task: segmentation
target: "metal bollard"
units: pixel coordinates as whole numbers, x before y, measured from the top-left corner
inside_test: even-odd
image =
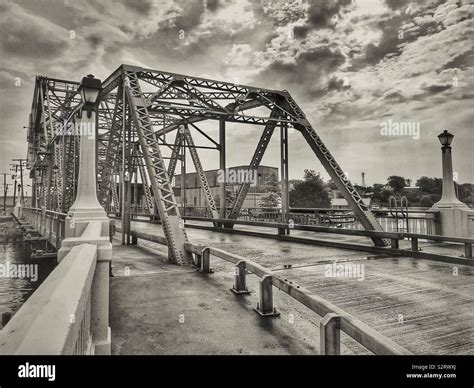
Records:
[[[399,249],[399,240],[397,239],[391,239],[391,248],[395,249]]]
[[[210,274],[214,272],[210,266],[210,247],[206,247],[202,249],[200,263],[199,272],[202,273]]]
[[[472,244],[470,243],[465,243],[465,253],[464,257],[467,258],[472,258]]]
[[[113,240],[113,236],[114,236],[116,231],[115,224],[115,220],[110,220],[109,225],[109,237],[111,244]]]
[[[243,294],[250,294],[250,292],[247,288],[246,283],[246,261],[242,260],[237,263],[236,262],[234,277],[234,284],[232,288],[230,289],[233,293],[238,295]]]
[[[260,293],[259,297],[260,301],[257,306],[254,310],[260,315],[264,317],[276,317],[280,315],[280,314],[273,305],[273,296],[272,275],[264,275],[260,281]]]
[[[411,238],[411,250],[416,251],[418,251],[419,250],[418,245],[418,239],[416,238]]]
[[[328,313],[323,318],[320,323],[320,355],[340,355],[340,318],[338,314],[332,313]]]

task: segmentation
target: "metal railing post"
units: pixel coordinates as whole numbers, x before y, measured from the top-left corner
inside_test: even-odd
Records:
[[[261,278],[259,288],[260,293],[259,296],[259,302],[255,311],[259,314],[264,317],[275,317],[280,315],[280,314],[273,305],[273,294],[272,275],[266,275]]]
[[[214,272],[210,266],[210,248],[208,247],[204,247],[206,248],[203,248],[201,253],[199,270],[197,270],[201,273],[205,273],[209,274]]]
[[[57,214],[56,219],[55,231],[56,235],[56,249],[58,250],[60,247],[60,241],[61,243],[60,234],[60,216],[61,215]]]
[[[466,243],[464,244],[465,246],[465,258],[472,258],[472,244],[470,243]]]
[[[247,288],[246,283],[246,261],[242,260],[235,264],[236,265],[234,269],[234,283],[233,288],[229,289],[235,294],[250,294],[250,292]]]
[[[392,238],[391,241],[391,248],[394,249],[399,249],[399,240],[394,238]]]
[[[411,250],[416,251],[420,250],[419,249],[418,244],[418,238],[411,238]]]
[[[332,313],[328,313],[323,318],[320,323],[320,355],[340,355],[340,318],[338,314]]]

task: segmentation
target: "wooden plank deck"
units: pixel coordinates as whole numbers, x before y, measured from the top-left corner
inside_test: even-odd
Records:
[[[239,254],[273,270],[277,274],[289,279],[331,302],[358,318],[384,335],[416,354],[474,354],[474,268],[470,267],[405,257],[389,258],[361,252],[344,250],[237,235],[230,235],[188,228],[187,233],[192,243],[209,245]],[[363,264],[364,274],[363,281],[356,278],[337,278],[325,276],[327,265],[335,262],[342,264]],[[134,228],[162,235],[160,225],[134,223]],[[211,265],[217,271],[229,271],[229,265],[218,258],[211,258]],[[458,248],[442,244],[439,250],[445,252],[452,251],[457,252]],[[437,252],[437,246],[428,242],[430,251]],[[277,292],[275,296],[275,305],[282,296]],[[153,244],[141,241],[145,245]]]

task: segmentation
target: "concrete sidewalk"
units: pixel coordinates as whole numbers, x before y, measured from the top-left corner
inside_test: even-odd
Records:
[[[248,276],[248,285],[253,294],[236,296],[229,290],[233,282],[233,266],[222,261],[215,260],[216,273],[209,275],[200,274],[192,267],[180,267],[167,263],[166,247],[155,246],[156,250],[141,246],[126,246],[114,245],[114,276],[111,280],[110,299],[110,324],[112,331],[112,354],[122,355],[147,354],[187,354],[192,355],[257,354],[274,355],[297,354],[319,354],[319,322],[321,318],[283,293],[274,289],[275,304],[282,315],[277,318],[262,318],[253,310],[258,300],[258,279],[254,276]],[[367,352],[352,339],[342,336],[342,352],[348,354]]]

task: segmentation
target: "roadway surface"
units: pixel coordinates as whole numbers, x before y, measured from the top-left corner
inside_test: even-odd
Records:
[[[319,322],[321,318],[283,293],[275,290],[274,295],[275,304],[282,314],[276,319],[261,319],[253,310],[258,299],[258,281],[254,275],[247,278],[253,295],[236,297],[229,292],[233,279],[233,265],[215,257],[211,257],[211,266],[217,271],[212,275],[201,275],[189,267],[177,267],[166,262],[167,248],[144,240],[139,240],[139,246],[114,246],[114,277],[111,282],[111,321],[113,354],[319,354]],[[416,354],[474,354],[474,268],[466,266],[402,257],[390,257],[362,252],[187,228],[188,239],[193,243],[217,247],[239,254],[271,269],[277,274],[305,287],[363,321],[384,335]],[[348,265],[357,264],[359,272],[352,277],[328,277],[328,266],[335,262]],[[463,247],[443,244],[424,243],[419,245],[434,252],[448,252],[452,255],[460,254]],[[367,351],[344,334],[342,338],[342,354],[361,354]],[[160,225],[134,222],[131,228],[163,235]],[[327,237],[349,242],[361,241],[359,237],[337,235]]]

